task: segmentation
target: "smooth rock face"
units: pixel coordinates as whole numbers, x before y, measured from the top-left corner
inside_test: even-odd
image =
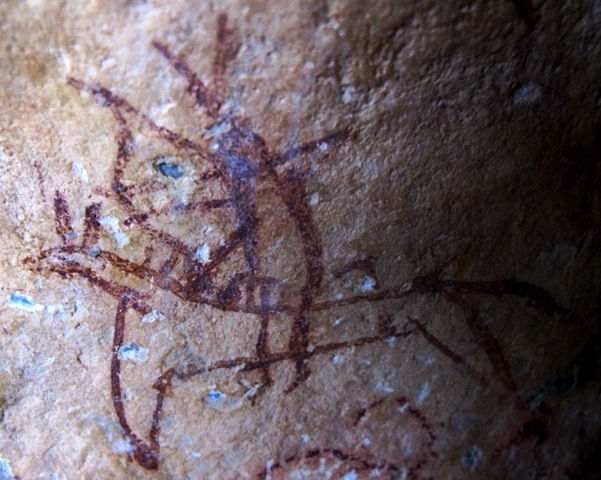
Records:
[[[0,3],[0,362],[0,478],[198,478],[573,479],[599,476],[601,417],[599,371],[601,77],[601,4],[597,1],[299,1],[43,2],[30,0]]]

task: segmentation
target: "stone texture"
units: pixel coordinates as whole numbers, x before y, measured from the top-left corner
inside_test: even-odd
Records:
[[[599,372],[600,210],[601,3],[597,1],[301,1],[43,2],[11,0],[0,4],[0,326],[0,478],[550,478],[597,478],[601,421]]]

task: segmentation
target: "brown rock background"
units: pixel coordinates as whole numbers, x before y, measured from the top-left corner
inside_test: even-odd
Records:
[[[600,281],[600,203],[601,5],[598,1],[324,1],[76,2],[7,1],[0,4],[0,279],[0,478],[13,478],[274,478],[339,478],[597,478],[601,420],[598,348]],[[61,243],[55,224],[56,190],[67,202],[74,231],[81,239],[86,206],[101,202],[105,224],[99,239],[101,248],[142,264],[150,238],[124,222],[128,217],[112,188],[119,125],[101,98],[69,86],[68,77],[109,88],[161,124],[210,148],[206,135],[209,122],[194,105],[184,80],[151,45],[155,39],[171,47],[204,80],[211,78],[219,13],[226,12],[235,53],[225,74],[233,107],[276,153],[349,127],[357,138],[330,147],[329,157],[315,151],[292,164],[306,179],[307,200],[323,244],[324,280],[316,304],[366,296],[371,300],[312,312],[308,365],[313,373],[292,392],[285,393],[294,377],[294,362],[281,360],[270,367],[273,384],[252,399],[252,387],[261,384],[260,373],[223,369],[175,385],[164,406],[159,470],[150,472],[129,459],[111,399],[109,376],[117,299],[78,275],[64,278],[25,260]],[[123,360],[126,407],[133,429],[146,440],[156,396],[151,384],[167,369],[197,355],[209,361],[254,355],[259,316],[225,311],[183,300],[151,283],[90,258],[91,268],[115,282],[143,292],[165,320],[145,324],[135,312],[127,312],[127,339],[150,350],[142,366]],[[269,182],[263,182],[256,197],[261,223],[258,247],[264,274],[283,281],[281,302],[298,302],[303,279],[302,246],[296,227]],[[152,225],[193,245],[206,243],[214,253],[235,222],[230,213],[181,212],[157,217]],[[533,307],[525,296],[456,292],[463,280],[473,287],[495,281],[526,282],[549,293],[563,309],[549,313]],[[271,351],[286,351],[294,315],[274,314],[269,329]],[[378,324],[388,317],[398,338],[320,352],[319,346],[379,335]],[[140,125],[135,151],[152,160],[167,148]],[[217,187],[194,186],[187,176],[169,192],[187,199]],[[133,184],[157,172],[141,165],[125,179]],[[220,410],[207,405],[216,390],[233,400]],[[375,271],[343,268],[369,258]],[[383,298],[402,287],[427,293]],[[182,165],[199,173],[204,167],[185,157]],[[498,344],[503,361],[491,354],[491,337]],[[140,196],[143,206],[159,201],[149,193]],[[226,280],[238,269],[234,262],[221,273]]]

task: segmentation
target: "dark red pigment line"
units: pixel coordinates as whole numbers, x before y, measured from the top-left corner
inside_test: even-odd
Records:
[[[293,160],[302,155],[308,154],[321,153],[328,157],[332,146],[336,146],[350,139],[354,138],[354,134],[349,130],[342,130],[337,132],[327,135],[319,139],[307,142],[299,146],[293,148],[280,155],[276,155],[269,159],[268,163],[271,168],[288,163]]]
[[[324,270],[322,262],[322,245],[320,233],[312,217],[312,211],[306,200],[306,193],[303,178],[289,170],[283,176],[273,173],[278,193],[283,200],[294,222],[303,244],[304,266],[306,278],[305,283],[301,290],[301,301],[298,315],[295,319],[290,333],[289,344],[290,350],[307,350],[309,339],[310,326],[309,313],[319,292],[323,278]],[[296,377],[286,392],[293,390],[311,374],[305,358],[297,358],[296,367]]]
[[[509,365],[504,355],[502,346],[485,323],[480,316],[477,306],[471,302],[456,295],[451,294],[447,294],[447,298],[453,303],[457,304],[464,312],[467,325],[478,343],[483,349],[505,387],[511,391],[516,391],[517,387],[511,373]]]
[[[150,128],[150,130],[164,140],[170,143],[175,147],[191,152],[197,155],[201,158],[213,164],[219,171],[219,166],[212,155],[206,152],[203,147],[187,138],[182,136],[163,126],[157,124],[146,115],[133,106],[125,99],[113,93],[104,87],[90,85],[78,79],[69,76],[66,82],[70,85],[79,90],[88,92],[96,98],[101,99],[100,107],[110,107],[115,118],[120,126],[128,123],[120,111],[124,111],[140,120]]]
[[[317,312],[343,306],[352,305],[363,302],[393,301],[417,295],[437,295],[453,289],[453,284],[446,281],[435,288],[425,289],[419,284],[418,278],[412,287],[401,287],[385,290],[371,294],[359,295],[334,301],[315,302],[309,311]],[[185,300],[216,307],[229,311],[257,314],[261,314],[261,305],[242,305],[217,299],[213,301],[205,297],[195,295],[175,279],[171,278],[161,288],[165,289]],[[101,258],[123,272],[147,280],[152,279],[157,280],[161,274],[143,265],[138,265],[111,252],[103,250],[95,251],[91,258]],[[87,250],[72,246],[40,251],[39,259],[45,259],[55,255],[68,255],[77,254],[88,255]],[[292,313],[298,310],[289,305],[270,303],[269,313]],[[521,291],[524,285],[528,291],[532,285],[525,283],[520,283],[520,289],[502,292],[503,295],[512,295],[523,298],[530,299],[530,295]],[[481,288],[487,282],[473,282],[478,284],[478,289],[469,293],[481,295],[492,295],[488,288]],[[494,287],[492,291],[497,292],[497,282],[490,282]],[[27,263],[36,263],[36,259],[29,259]],[[531,303],[532,308],[537,308],[536,303]],[[239,283],[234,278],[231,283]],[[59,274],[59,270],[53,270]],[[496,292],[493,296],[498,296]],[[549,294],[544,292],[551,298]]]
[[[100,228],[101,226],[99,222],[101,206],[101,203],[95,203],[86,207],[85,211],[84,226],[84,232],[82,242],[82,247],[84,250],[93,246],[98,242]]]
[[[33,165],[36,171],[37,175],[40,192],[42,198],[42,202],[45,204],[47,203],[47,199],[45,189],[45,182],[43,170],[42,166],[37,160],[33,162]]]
[[[463,358],[430,332],[426,328],[422,323],[415,319],[409,317],[408,319],[426,339],[429,343],[453,361],[454,363],[462,365],[473,378],[475,380],[482,386],[486,385],[486,380],[483,374],[482,374],[465,362]]]
[[[231,33],[227,28],[227,14],[221,13],[218,17],[217,22],[218,26],[217,31],[217,39],[215,51],[215,56],[213,62],[212,74],[213,78],[212,84],[213,96],[213,101],[215,112],[218,111],[225,93],[227,84],[225,76],[228,62],[233,56],[235,52],[233,44],[231,40]]]
[[[369,461],[356,455],[348,454],[337,448],[324,448],[320,449],[311,449],[300,455],[293,456],[286,458],[285,463],[293,463],[291,462],[315,458],[323,459],[324,457],[331,456],[347,464],[351,464],[348,468],[352,467],[352,472],[363,474],[368,474],[377,471],[381,473],[386,472],[391,474],[390,478],[396,478],[398,473],[400,473],[400,468],[394,463],[383,461]],[[286,471],[286,466],[278,462],[271,465],[265,468],[257,474],[257,479],[264,480],[270,478],[273,472],[279,470]],[[409,478],[413,480],[420,478],[413,475]]]
[[[59,190],[56,190],[54,199],[55,225],[56,232],[61,236],[63,244],[71,244],[75,235],[72,229],[71,218],[68,205],[65,199]]]
[[[189,67],[185,62],[181,60],[165,45],[157,41],[153,41],[152,44],[171,65],[176,71],[186,77],[188,81],[188,92],[192,93],[195,96],[197,105],[207,108],[208,113],[213,117],[215,114],[214,109],[208,105],[208,100],[209,96],[207,88],[200,78]]]
[[[127,297],[123,297],[119,303],[115,319],[113,344],[110,374],[111,384],[111,393],[113,405],[120,425],[123,429],[124,433],[124,437],[128,440],[133,450],[132,454],[134,458],[142,467],[153,470],[158,469],[158,457],[159,445],[148,445],[139,438],[132,430],[126,418],[125,407],[123,403],[123,394],[121,386],[121,362],[119,356],[119,349],[124,342],[125,334],[125,325],[126,315],[130,302]]]
[[[110,109],[118,127],[116,135],[117,152],[113,167],[112,194],[127,215],[126,226],[139,228],[155,243],[170,248],[169,258],[158,271],[151,269],[152,245],[145,245],[145,261],[139,265],[110,252],[93,247],[98,242],[100,205],[95,203],[86,209],[84,233],[80,247],[67,243],[74,234],[66,201],[61,195],[55,203],[57,233],[63,237],[64,246],[41,251],[37,259],[26,259],[37,271],[53,272],[65,277],[80,276],[118,300],[111,366],[111,393],[116,414],[132,447],[135,460],[144,468],[157,468],[161,425],[165,400],[172,392],[172,379],[188,380],[206,371],[237,368],[245,371],[259,370],[266,385],[271,383],[269,367],[278,362],[292,361],[296,370],[296,377],[286,391],[290,392],[310,376],[309,359],[343,349],[382,342],[386,339],[409,336],[416,331],[397,331],[390,315],[380,315],[377,335],[318,345],[309,352],[307,348],[311,324],[310,313],[359,303],[397,300],[416,295],[440,296],[464,309],[467,324],[508,389],[516,389],[499,342],[481,319],[475,302],[478,296],[513,296],[526,300],[528,305],[550,315],[567,313],[548,292],[531,284],[512,280],[490,281],[442,280],[435,276],[415,278],[409,288],[395,288],[333,301],[316,302],[322,291],[324,272],[321,234],[306,199],[306,177],[291,167],[292,161],[303,155],[331,155],[333,148],[356,137],[348,128],[303,144],[280,154],[272,152],[262,137],[252,131],[249,120],[219,112],[225,89],[227,62],[234,53],[226,15],[218,16],[216,49],[210,86],[205,85],[185,61],[159,42],[152,44],[175,70],[186,77],[189,91],[214,121],[226,121],[232,127],[218,138],[219,148],[210,154],[204,145],[196,143],[156,123],[126,100],[101,86],[92,86],[70,77],[67,82],[74,87],[91,93],[98,105]],[[144,314],[151,310],[145,303],[146,297],[137,291],[104,278],[94,269],[80,264],[84,260],[102,263],[171,293],[184,301],[206,305],[225,311],[250,313],[258,316],[259,324],[255,350],[256,356],[220,360],[207,366],[190,365],[163,373],[153,385],[158,391],[147,444],[128,425],[121,395],[120,365],[117,350],[125,338],[125,319],[128,308]],[[228,199],[192,201],[186,205],[170,204],[165,212],[152,209],[144,213],[137,209],[136,194],[161,188],[155,183],[131,187],[125,180],[129,164],[139,160],[132,127],[128,121],[132,117],[166,142],[180,154],[191,154],[212,165],[214,170],[193,181],[219,180]],[[284,204],[302,244],[305,277],[298,306],[274,302],[271,296],[272,280],[260,275],[260,246],[257,239],[262,219],[258,217],[260,194],[255,184],[258,180],[269,182]],[[213,251],[208,265],[195,260],[194,250],[174,236],[150,224],[149,219],[163,214],[184,211],[204,211],[213,208],[233,208],[236,225],[224,245]],[[269,348],[269,323],[276,312],[291,314],[294,318],[287,350],[273,353]],[[243,249],[245,271],[234,273],[221,285],[217,280],[218,270],[237,248]],[[436,348],[456,363],[462,358],[429,332],[421,323],[414,321],[417,330]],[[374,263],[357,261],[350,269],[362,269],[376,279]],[[175,279],[175,267],[180,260],[183,264],[183,274]],[[423,424],[425,417],[416,409],[409,413]],[[335,449],[330,453],[339,458],[352,458]]]
[[[379,285],[377,279],[375,264],[376,260],[374,256],[367,256],[367,257],[355,260],[344,266],[340,268],[333,271],[333,276],[336,278],[340,278],[349,272],[357,270],[362,271],[372,277],[375,281],[374,289],[379,289]]]
[[[448,347],[436,337],[427,330],[418,320],[411,318],[407,319],[413,324],[424,337],[430,343],[436,348],[440,351],[446,356],[450,358],[453,362],[458,364],[463,363],[463,358]]]

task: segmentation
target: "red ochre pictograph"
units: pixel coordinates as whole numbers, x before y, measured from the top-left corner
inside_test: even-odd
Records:
[[[420,320],[407,317],[403,327],[394,324],[392,314],[381,314],[375,334],[337,342],[309,343],[313,314],[346,306],[385,302],[418,296],[439,297],[462,310],[466,326],[496,372],[497,378],[510,392],[517,389],[500,343],[480,315],[479,299],[485,297],[513,297],[543,315],[566,319],[567,313],[545,289],[517,280],[476,281],[441,279],[439,274],[415,278],[396,288],[380,289],[374,259],[368,256],[330,273],[337,279],[351,271],[362,271],[370,275],[371,289],[333,300],[318,299],[328,287],[324,283],[323,242],[308,196],[306,175],[297,165],[300,158],[318,157],[322,163],[343,145],[359,137],[351,127],[281,152],[275,151],[264,138],[249,128],[250,121],[231,112],[226,99],[228,61],[235,55],[225,13],[217,20],[217,40],[211,81],[204,83],[181,56],[175,55],[166,44],[156,41],[151,44],[176,73],[184,77],[196,107],[212,122],[210,129],[217,132],[208,142],[198,142],[160,125],[125,99],[103,86],[68,77],[68,85],[90,95],[99,106],[110,110],[117,125],[117,149],[108,196],[116,200],[125,217],[124,224],[148,237],[144,262],[136,263],[99,246],[103,204],[94,202],[85,208],[83,234],[74,233],[69,205],[61,190],[54,193],[55,226],[60,240],[58,246],[40,251],[38,256],[25,261],[36,272],[83,279],[115,299],[114,333],[110,363],[111,400],[125,440],[133,447],[129,457],[146,469],[160,468],[161,424],[169,397],[177,394],[175,386],[208,372],[221,370],[256,371],[261,375],[261,386],[256,396],[272,386],[271,368],[276,364],[290,361],[296,374],[283,392],[290,395],[309,378],[315,359],[339,351],[419,334],[451,362],[463,366],[463,371],[479,385],[491,381],[435,335]],[[130,311],[142,316],[153,312],[148,295],[104,274],[97,264],[108,265],[125,277],[136,278],[177,297],[180,301],[206,305],[222,311],[248,313],[259,318],[253,355],[212,361],[207,364],[191,363],[163,371],[153,383],[156,399],[147,433],[137,432],[130,426],[124,400],[119,349],[127,340],[127,315]],[[283,204],[301,248],[303,279],[294,301],[283,301],[274,292],[278,281],[261,273],[267,258],[262,258],[259,231],[265,222],[258,210],[263,197],[256,185],[266,186]],[[137,200],[138,194],[163,190],[166,184],[152,178],[133,184],[125,181],[126,172],[140,162],[154,162],[155,174],[178,181],[185,172],[167,156],[146,158],[137,151],[135,125],[147,129],[154,138],[167,144],[176,158],[186,158],[203,167],[194,184],[217,183],[224,198],[194,198],[186,202],[171,202],[165,207],[148,206]],[[161,226],[161,218],[187,213],[227,212],[235,225],[227,238],[206,256]],[[367,460],[325,445],[321,450],[307,450],[302,458],[291,458],[289,466],[273,463],[258,476],[277,478],[296,464],[309,464],[317,459],[345,464],[341,470],[396,472],[401,466],[382,460]],[[409,416],[425,432],[427,453],[409,469],[409,478],[420,478],[419,470],[436,454],[433,447],[438,425],[431,422],[415,407],[409,406]],[[273,352],[269,343],[269,325],[275,315],[289,315],[293,320],[285,348]],[[229,257],[242,253],[243,267],[240,272],[222,271]],[[162,265],[153,267],[153,254],[159,246],[170,253]],[[354,426],[361,423],[364,415],[384,401],[380,400],[358,413]],[[408,402],[403,396],[393,400],[402,406]]]

